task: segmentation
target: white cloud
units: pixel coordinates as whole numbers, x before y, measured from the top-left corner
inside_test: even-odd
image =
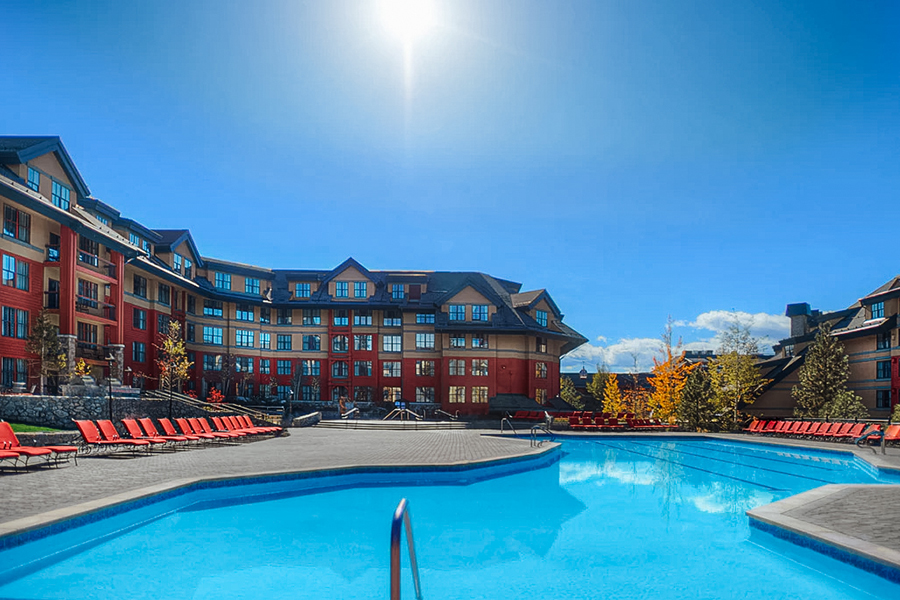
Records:
[[[787,316],[764,313],[751,314],[739,311],[714,310],[700,314],[695,320],[687,324],[690,327],[712,331],[719,334],[727,330],[729,326],[737,320],[740,324],[748,325],[753,336],[777,340],[788,336],[790,329],[790,320]]]

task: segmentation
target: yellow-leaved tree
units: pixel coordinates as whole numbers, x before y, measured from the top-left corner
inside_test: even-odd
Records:
[[[623,411],[623,399],[619,387],[617,377],[612,373],[607,379],[606,386],[604,392],[604,399],[603,408],[604,412],[610,413],[614,416]]]
[[[160,344],[156,346],[159,351],[159,358],[156,362],[159,372],[159,383],[161,388],[168,390],[169,394],[169,402],[168,413],[170,419],[173,415],[172,405],[174,389],[179,386],[181,382],[188,378],[188,371],[193,363],[188,360],[184,342],[181,338],[181,327],[178,321],[170,320],[167,332],[160,335]]]
[[[682,397],[682,393],[689,375],[698,365],[688,364],[684,359],[684,353],[681,347],[681,339],[673,348],[673,322],[670,316],[662,337],[663,347],[661,351],[665,360],[653,359],[654,366],[652,370],[649,382],[653,390],[650,394],[649,403],[654,412],[655,417],[666,420],[677,414]]]

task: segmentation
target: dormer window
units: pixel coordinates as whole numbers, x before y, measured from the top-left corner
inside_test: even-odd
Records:
[[[883,318],[884,316],[884,301],[876,303],[871,305],[871,319]]]
[[[349,298],[349,282],[343,281],[335,282],[335,298]]]
[[[535,320],[537,321],[539,325],[543,327],[547,327],[548,319],[547,312],[540,310],[536,310],[535,316]]]
[[[216,288],[224,290],[231,290],[231,275],[226,273],[215,272],[214,277],[214,284]]]
[[[184,276],[189,279],[192,279],[192,262],[189,258],[184,258]]]
[[[397,300],[403,299],[405,295],[404,288],[403,284],[392,284],[391,290],[392,299]]]
[[[110,224],[109,220],[105,217],[101,215],[95,215],[95,218],[102,224],[108,227]]]
[[[176,253],[173,256],[173,268],[177,273],[181,274],[182,270],[183,261],[183,257]]]
[[[249,294],[260,295],[260,280],[257,278],[251,278],[247,277],[249,278],[245,278],[245,293]]]
[[[40,180],[40,173],[35,169],[28,167],[28,179],[27,184],[29,188],[36,192],[39,192]]]
[[[354,298],[367,298],[367,282],[363,281],[364,282],[354,282]]]
[[[296,283],[295,286],[295,298],[309,298],[311,295],[311,285],[308,283]]]
[[[51,200],[54,205],[64,210],[68,210],[70,202],[70,189],[56,181],[53,180]]]
[[[465,321],[466,312],[465,305],[449,305],[449,321]]]
[[[488,305],[473,305],[472,310],[472,321],[488,321]]]

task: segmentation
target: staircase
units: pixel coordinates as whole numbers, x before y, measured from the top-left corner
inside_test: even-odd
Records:
[[[173,391],[171,396],[174,401],[208,412],[226,412],[235,414],[246,415],[254,419],[268,422],[276,425],[280,425],[281,419],[280,415],[270,415],[238,404],[228,403],[210,403],[196,399],[181,393]],[[169,401],[169,392],[162,390],[147,390],[143,392],[143,399],[155,401]]]
[[[344,419],[346,420],[322,420],[315,426],[319,428],[351,429],[366,430],[421,431],[444,430],[461,430],[467,428],[467,423],[460,421],[422,421],[412,420],[406,421],[390,420]]]

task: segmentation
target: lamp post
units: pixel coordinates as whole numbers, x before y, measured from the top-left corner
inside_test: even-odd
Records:
[[[113,364],[116,359],[110,353],[105,359],[108,364],[108,375],[107,379],[108,385],[108,402],[109,420],[112,421],[113,419],[113,406],[112,383],[112,370]]]

